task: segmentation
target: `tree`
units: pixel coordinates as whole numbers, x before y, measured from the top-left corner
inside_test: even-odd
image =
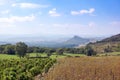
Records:
[[[48,57],[49,57],[53,54],[52,53],[56,52],[52,49],[46,49],[46,51],[44,52],[46,52]]]
[[[91,46],[86,46],[86,55],[89,56],[96,55],[96,53],[92,48]]]
[[[0,53],[3,53],[4,49],[4,48],[1,44],[0,46]]]
[[[4,51],[2,51],[6,54],[15,54],[15,52],[14,45],[6,45]]]
[[[60,48],[56,50],[57,54],[59,55],[63,55],[63,51],[64,52],[62,48]]]
[[[34,49],[34,47],[28,47],[27,49],[27,53],[33,53]]]
[[[39,53],[39,47],[34,47],[33,52],[34,53]]]
[[[16,43],[15,47],[16,53],[20,58],[25,56],[26,54],[27,49],[27,45],[23,42],[20,42]]]

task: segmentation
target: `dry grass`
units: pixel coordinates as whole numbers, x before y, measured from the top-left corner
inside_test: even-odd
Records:
[[[52,71],[51,71],[45,76],[45,80],[120,80],[120,57],[114,56],[112,57],[87,57],[73,58],[69,58],[59,59],[58,64],[56,64]]]

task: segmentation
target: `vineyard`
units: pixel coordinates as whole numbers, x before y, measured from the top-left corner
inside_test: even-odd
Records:
[[[56,65],[52,71],[48,72],[49,73],[45,76],[45,80],[120,80],[120,57],[118,56],[111,56],[107,57],[88,57],[72,58],[66,58],[60,59],[58,60],[58,64]]]
[[[22,59],[1,59],[0,62],[0,80],[33,80],[35,75],[42,74],[44,72],[48,72],[49,68],[57,61],[54,59],[47,58],[33,59],[28,59],[24,58]]]

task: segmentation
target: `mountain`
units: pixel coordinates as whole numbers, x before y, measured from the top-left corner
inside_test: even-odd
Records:
[[[120,34],[118,34],[113,36],[112,36],[104,39],[100,41],[98,41],[94,43],[89,43],[88,45],[93,47],[94,50],[99,53],[110,52],[119,52],[120,50]]]
[[[4,42],[0,42],[0,44],[5,44],[9,43],[14,44],[17,42],[21,41],[26,43],[28,46],[32,46],[45,47],[60,48],[70,48],[77,47],[83,45],[85,45],[90,42],[93,42],[99,39],[93,38],[95,39],[87,38],[83,38],[78,36],[74,36],[70,38],[67,37],[63,38],[65,37],[61,38],[57,38],[53,37],[51,39],[47,39],[40,37],[23,37],[13,38],[5,39]],[[7,41],[8,40],[10,41]]]
[[[46,47],[59,48],[70,48],[75,47],[81,44],[82,44],[82,45],[87,43],[91,40],[83,38],[82,38],[78,36],[75,36],[71,38],[64,40],[66,39],[61,40],[61,39],[50,41],[43,41],[29,42],[25,42],[30,46],[35,46]]]
[[[64,42],[65,44],[78,45],[87,43],[91,40],[90,39],[82,38],[78,36],[74,36],[74,37]]]

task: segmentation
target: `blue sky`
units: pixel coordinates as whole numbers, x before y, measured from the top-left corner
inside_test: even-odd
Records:
[[[0,35],[17,35],[15,36],[21,35],[28,36],[26,35],[37,36],[57,36],[57,34],[59,38],[59,35],[64,36],[78,35],[81,36],[91,36],[95,37],[102,36],[106,36],[120,33],[120,0],[0,0]]]

